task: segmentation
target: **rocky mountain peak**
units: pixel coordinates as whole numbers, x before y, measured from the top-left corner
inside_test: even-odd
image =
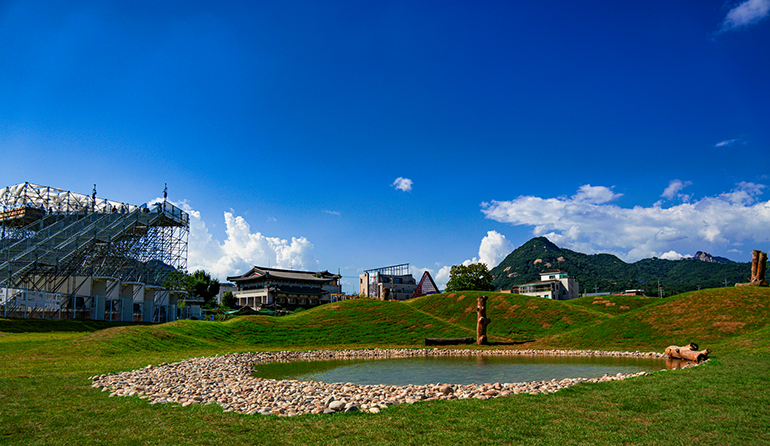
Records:
[[[698,260],[703,262],[712,263],[731,263],[731,260],[721,257],[715,257],[708,253],[699,251],[693,256],[693,260]]]

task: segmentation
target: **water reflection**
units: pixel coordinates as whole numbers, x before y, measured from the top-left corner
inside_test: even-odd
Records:
[[[445,356],[358,360],[303,361],[284,363],[261,364],[256,367],[255,376],[276,379],[292,379],[304,381],[345,382],[367,385],[383,384],[392,385],[447,383],[460,384],[537,381],[580,377],[587,378],[600,377],[606,374],[650,372],[667,368],[666,360],[649,358],[554,356],[539,355],[533,356],[495,356],[476,355],[472,356]]]
[[[690,366],[696,365],[699,363],[696,361],[676,358],[666,358],[666,369],[681,369]]]

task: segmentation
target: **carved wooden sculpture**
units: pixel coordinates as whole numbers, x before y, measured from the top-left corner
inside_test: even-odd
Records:
[[[711,350],[709,349],[698,351],[698,346],[693,343],[686,346],[670,346],[666,348],[665,352],[670,358],[677,359],[681,359],[699,362],[706,360],[711,352]]]
[[[757,263],[757,270],[756,277],[752,277],[752,283],[756,281],[756,284],[760,286],[768,286],[768,283],[766,279],[767,253],[763,252],[759,252],[759,257]]]
[[[487,344],[486,326],[490,323],[490,319],[486,317],[486,304],[488,297],[486,296],[479,296],[477,300],[477,344],[480,345]]]
[[[768,286],[768,283],[766,279],[767,257],[767,253],[757,250],[753,250],[752,256],[751,277],[749,283],[737,283],[736,286]]]

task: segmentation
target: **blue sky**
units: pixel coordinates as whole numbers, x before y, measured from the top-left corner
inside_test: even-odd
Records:
[[[157,198],[168,182],[169,198],[190,210],[193,218],[188,265],[202,267],[223,278],[257,265],[312,270],[340,270],[353,293],[361,270],[401,263],[432,271],[441,287],[450,265],[481,260],[493,266],[508,253],[536,235],[545,235],[560,246],[588,253],[611,252],[630,262],[655,255],[673,259],[700,251],[748,262],[752,249],[770,249],[770,19],[770,0],[722,1],[573,2],[291,2],[47,2],[45,9],[29,1],[0,2],[0,186],[30,182],[89,194],[96,183],[99,196],[138,205]]]

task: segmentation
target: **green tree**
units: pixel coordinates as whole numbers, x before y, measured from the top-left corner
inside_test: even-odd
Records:
[[[494,291],[492,283],[493,278],[485,263],[476,263],[469,265],[453,265],[450,270],[450,277],[446,287],[446,291]]]
[[[186,286],[188,274],[186,270],[182,269],[176,270],[176,269],[169,272],[162,284],[165,289],[172,290],[186,290]]]
[[[223,294],[222,303],[225,306],[230,309],[231,309],[236,306],[237,302],[237,300],[231,291],[228,291]]]
[[[188,274],[185,280],[185,289],[191,298],[199,298],[203,300],[202,307],[207,308],[212,306],[214,297],[218,295],[220,287],[218,279],[210,277],[210,274],[202,270],[197,270],[191,274]]]

